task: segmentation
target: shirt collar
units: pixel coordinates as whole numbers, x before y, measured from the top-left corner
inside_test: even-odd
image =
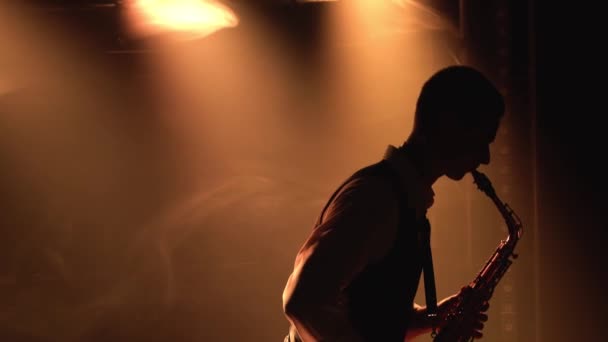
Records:
[[[435,194],[431,186],[425,185],[421,180],[417,170],[415,169],[407,155],[407,151],[389,144],[383,158],[385,160],[397,171],[400,176],[403,189],[408,197],[408,204],[415,209],[418,216],[424,215],[429,208],[433,205]]]

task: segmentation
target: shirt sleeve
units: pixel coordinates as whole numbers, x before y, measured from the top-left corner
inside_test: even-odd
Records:
[[[312,232],[298,253],[293,270],[283,294],[283,300],[287,316],[305,341],[362,341],[351,325],[342,298],[342,291],[367,264],[385,255],[393,244],[397,229],[397,203],[390,186],[379,179],[357,179],[346,184],[328,208],[319,225]]]

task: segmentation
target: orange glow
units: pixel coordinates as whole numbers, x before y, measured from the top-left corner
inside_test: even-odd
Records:
[[[0,78],[0,96],[7,93],[11,92],[13,89],[14,88],[9,81],[5,80],[4,80]]]
[[[136,16],[134,25],[140,28],[140,33],[149,34],[153,34],[166,31],[173,32],[187,33],[195,38],[203,37],[211,34],[223,28],[236,27],[239,21],[234,12],[229,8],[215,1],[187,0],[134,0],[132,8]]]

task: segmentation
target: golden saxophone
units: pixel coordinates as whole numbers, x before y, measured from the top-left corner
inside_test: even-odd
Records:
[[[432,338],[434,342],[460,342],[473,340],[472,331],[462,331],[463,321],[468,316],[477,314],[484,303],[490,299],[496,286],[510,267],[513,261],[518,256],[514,252],[516,245],[524,232],[519,218],[508,205],[499,199],[489,179],[481,172],[474,170],[472,175],[479,190],[483,191],[494,203],[505,221],[508,229],[508,237],[500,242],[497,248],[473,281],[468,285],[470,291],[465,291],[463,295],[459,296],[457,304],[447,315],[444,327]]]

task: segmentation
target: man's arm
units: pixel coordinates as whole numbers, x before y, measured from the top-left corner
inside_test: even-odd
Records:
[[[417,337],[424,334],[430,334],[432,331],[432,327],[431,323],[427,317],[427,312],[426,307],[415,303],[412,309],[413,311],[409,324],[405,340],[408,341],[412,340]]]
[[[293,272],[289,278],[283,294],[284,311],[288,319],[296,328],[304,341],[363,341],[350,324],[347,313],[341,301],[342,291],[359,272],[370,262],[386,254],[391,247],[396,234],[397,224],[397,206],[391,190],[387,184],[375,179],[354,181],[347,185],[330,206],[321,225],[315,228],[297,255]]]

